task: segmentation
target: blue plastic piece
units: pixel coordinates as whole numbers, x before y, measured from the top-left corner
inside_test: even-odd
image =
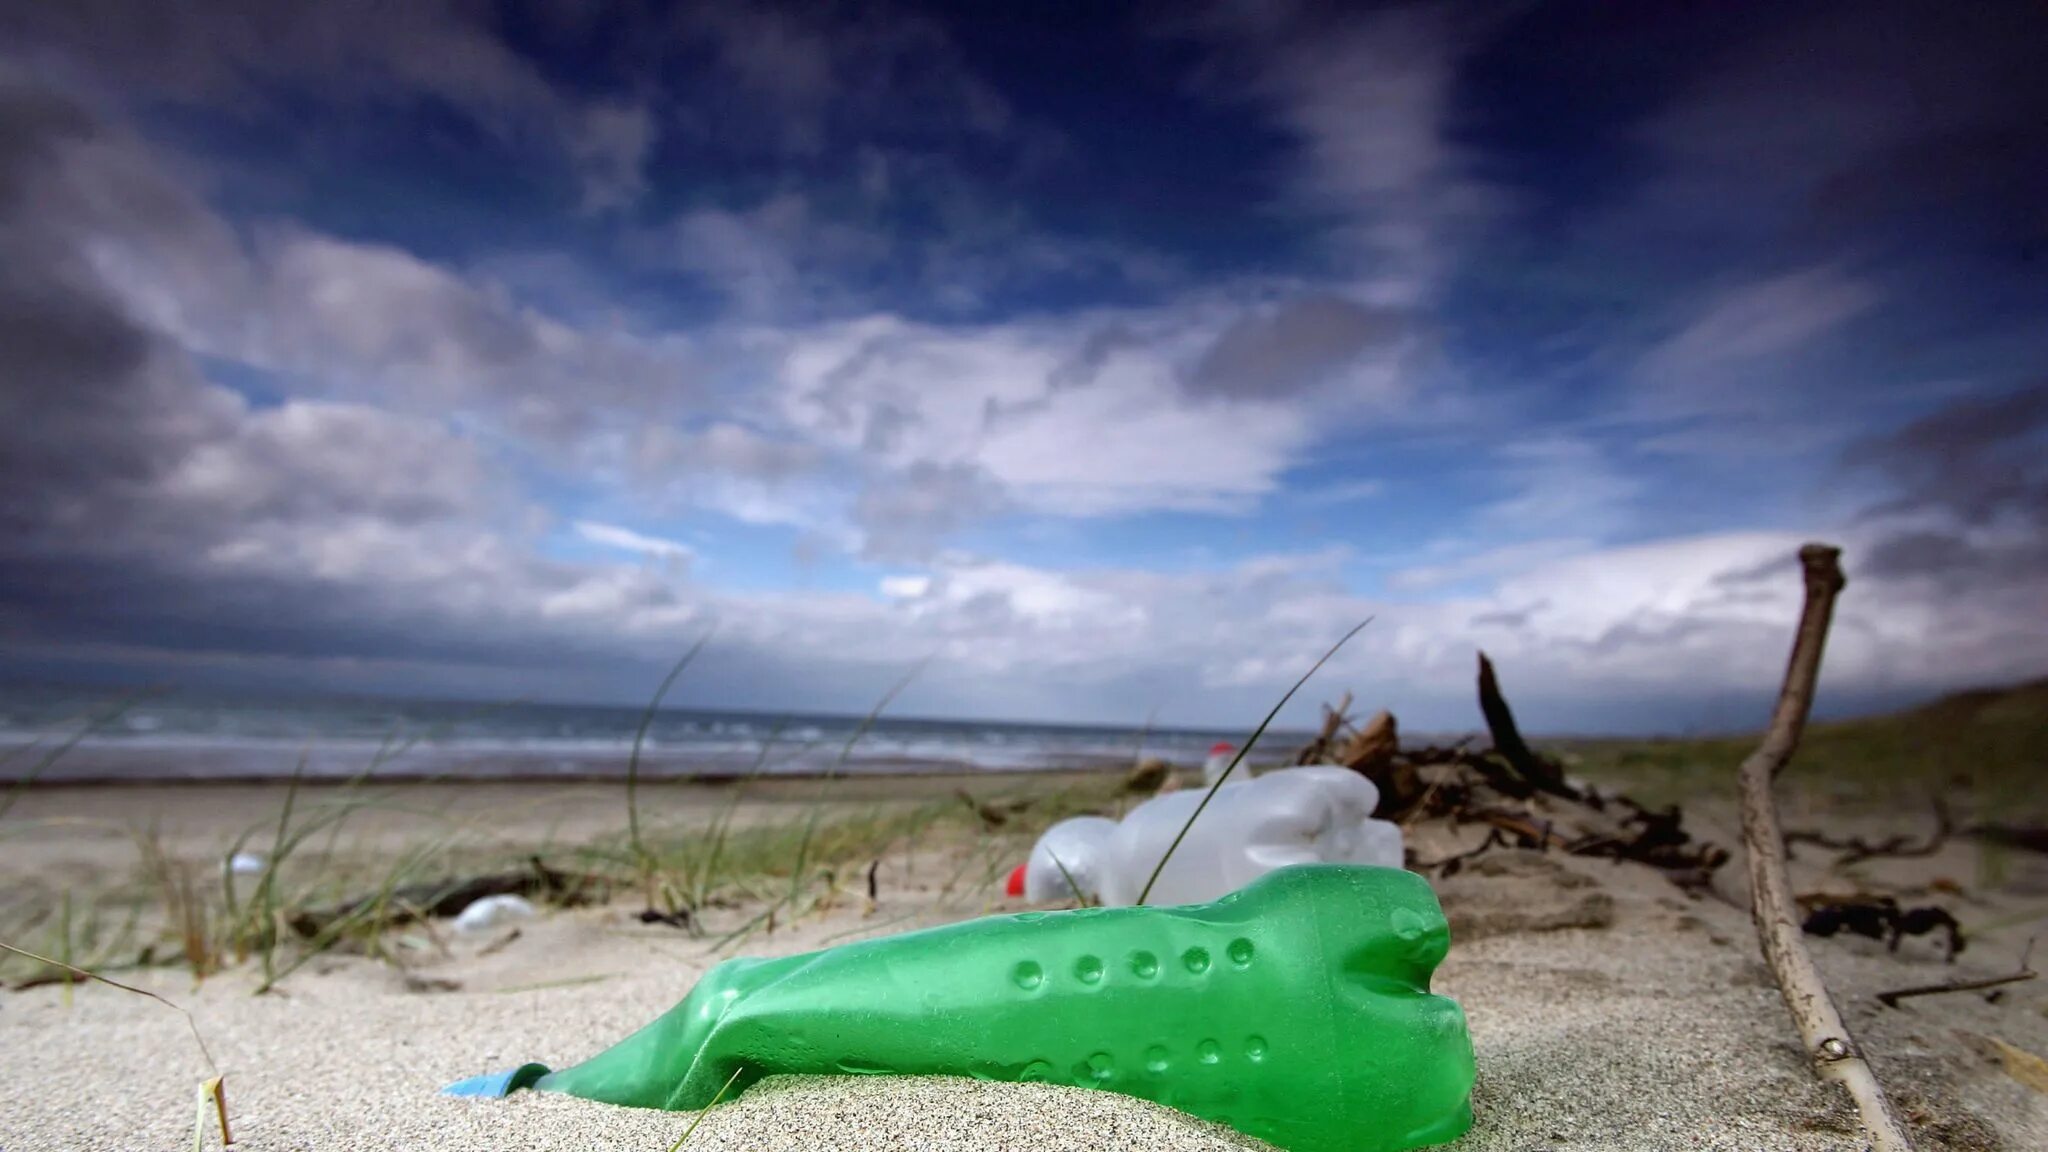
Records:
[[[444,1095],[465,1097],[502,1098],[514,1092],[528,1088],[541,1077],[549,1073],[550,1069],[545,1064],[529,1063],[508,1071],[469,1078],[450,1085],[442,1091]]]

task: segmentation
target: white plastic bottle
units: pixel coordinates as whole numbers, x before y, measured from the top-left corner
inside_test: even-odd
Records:
[[[1062,821],[1049,828],[1036,843],[1027,862],[1013,874],[1011,895],[1021,895],[1036,903],[1073,898],[1077,889],[1094,900],[1101,891],[1107,861],[1104,849],[1117,827],[1117,821],[1097,816],[1081,816]]]
[[[1224,785],[1190,827],[1189,823],[1205,792],[1173,792],[1140,804],[1119,823],[1093,817],[1065,821],[1046,832],[1029,861],[1012,876],[1011,893],[1042,901],[1065,898],[1071,890],[1051,859],[1055,855],[1087,897],[1106,905],[1134,905],[1159,862],[1184,826],[1188,831],[1146,898],[1148,904],[1165,905],[1205,902],[1235,891],[1267,872],[1295,863],[1336,862],[1402,867],[1403,837],[1397,825],[1370,818],[1378,802],[1377,788],[1360,774],[1339,766],[1319,765],[1278,770],[1253,779]]]
[[[1226,741],[1217,741],[1209,750],[1203,766],[1203,783],[1205,787],[1213,785],[1228,769],[1236,753],[1235,746]]]

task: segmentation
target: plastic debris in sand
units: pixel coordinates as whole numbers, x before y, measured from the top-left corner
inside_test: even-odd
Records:
[[[958,1075],[987,1080],[1055,1083],[1113,1091],[1161,1103],[1297,1152],[1390,1152],[1453,1140],[1469,1128],[1475,1063],[1459,1005],[1429,991],[1429,979],[1449,948],[1448,924],[1426,882],[1404,870],[1340,865],[1306,865],[1276,870],[1240,892],[1196,907],[1094,908],[997,916],[783,958],[729,960],[712,969],[681,1003],[633,1035],[581,1064],[551,1072],[539,1063],[453,1085],[453,1094],[494,1096],[529,1087],[627,1106],[681,1110],[706,1108],[734,1078],[736,1090],[774,1074]]]
[[[1010,878],[1009,894],[1041,902],[1075,898],[1115,907],[1136,903],[1162,858],[1168,860],[1147,901],[1162,904],[1193,903],[1217,899],[1276,869],[1305,863],[1347,863],[1402,868],[1405,842],[1399,825],[1372,817],[1381,797],[1372,782],[1357,772],[1333,764],[1279,769],[1243,782],[1224,784],[1196,818],[1204,792],[1173,792],[1145,801],[1118,822],[1099,817],[1078,817],[1057,823],[1041,836],[1028,859]],[[1184,827],[1188,834],[1169,858],[1168,850]]]
[[[455,917],[453,924],[456,931],[467,934],[481,933],[505,924],[533,918],[537,913],[535,907],[523,897],[511,894],[484,896],[468,905]]]

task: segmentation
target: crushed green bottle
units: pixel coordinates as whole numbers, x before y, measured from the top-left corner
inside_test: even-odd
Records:
[[[989,1080],[1044,1082],[1104,1089],[1152,1100],[1258,1137],[1290,1152],[1387,1152],[1453,1140],[1470,1127],[1474,1061],[1463,1013],[1452,1000],[1429,993],[1429,977],[1448,951],[1448,925],[1424,880],[1397,868],[1304,864],[1281,869],[1210,905],[1029,912],[993,917],[784,958],[728,960],[711,970],[681,1003],[638,1032],[582,1064],[546,1074],[537,1064],[493,1080],[501,1090],[525,1085],[630,1106],[670,1109],[705,1108],[737,1072],[733,1092],[771,1073],[962,1075]]]

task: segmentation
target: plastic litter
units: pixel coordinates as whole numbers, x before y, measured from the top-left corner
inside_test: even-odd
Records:
[[[1316,862],[1367,864],[1396,868],[1403,866],[1404,839],[1398,825],[1371,818],[1379,799],[1377,788],[1360,773],[1330,764],[1280,769],[1242,782],[1225,783],[1190,829],[1146,900],[1160,905],[1214,900],[1281,866]],[[1157,864],[1203,800],[1203,791],[1182,791],[1156,797],[1136,807],[1119,823],[1096,817],[1074,818],[1049,828],[1011,883],[1011,894],[1042,902],[1073,898],[1069,874],[1089,901],[1111,906],[1134,904]]]
[[[267,867],[266,858],[259,854],[239,850],[231,855],[228,862],[230,872],[236,875],[253,875],[262,873]]]
[[[466,906],[454,919],[453,926],[458,932],[467,933],[483,932],[503,924],[532,918],[538,913],[529,901],[519,895],[501,894],[483,897]]]
[[[1027,861],[1014,876],[1011,895],[1020,895],[1036,902],[1047,902],[1072,897],[1078,884],[1080,893],[1095,894],[1102,890],[1107,859],[1102,847],[1118,828],[1117,821],[1097,816],[1083,816],[1061,821],[1047,830],[1036,843]]]
[[[1210,748],[1204,763],[1203,774],[1204,785],[1213,785],[1228,769],[1236,753],[1236,746],[1226,741],[1218,741]]]
[[[678,1006],[585,1063],[545,1074],[537,1064],[453,1085],[456,1095],[502,1095],[525,1086],[623,1105],[678,1110],[704,1108],[737,1072],[736,1091],[772,1074],[941,1074],[1086,1086],[1157,1101],[1298,1152],[1392,1152],[1455,1139],[1470,1127],[1474,1058],[1461,1009],[1427,987],[1449,944],[1448,926],[1426,882],[1405,870],[1311,864],[1274,871],[1242,891],[1206,905],[1033,912],[987,918],[785,958],[729,960],[713,968]]]

